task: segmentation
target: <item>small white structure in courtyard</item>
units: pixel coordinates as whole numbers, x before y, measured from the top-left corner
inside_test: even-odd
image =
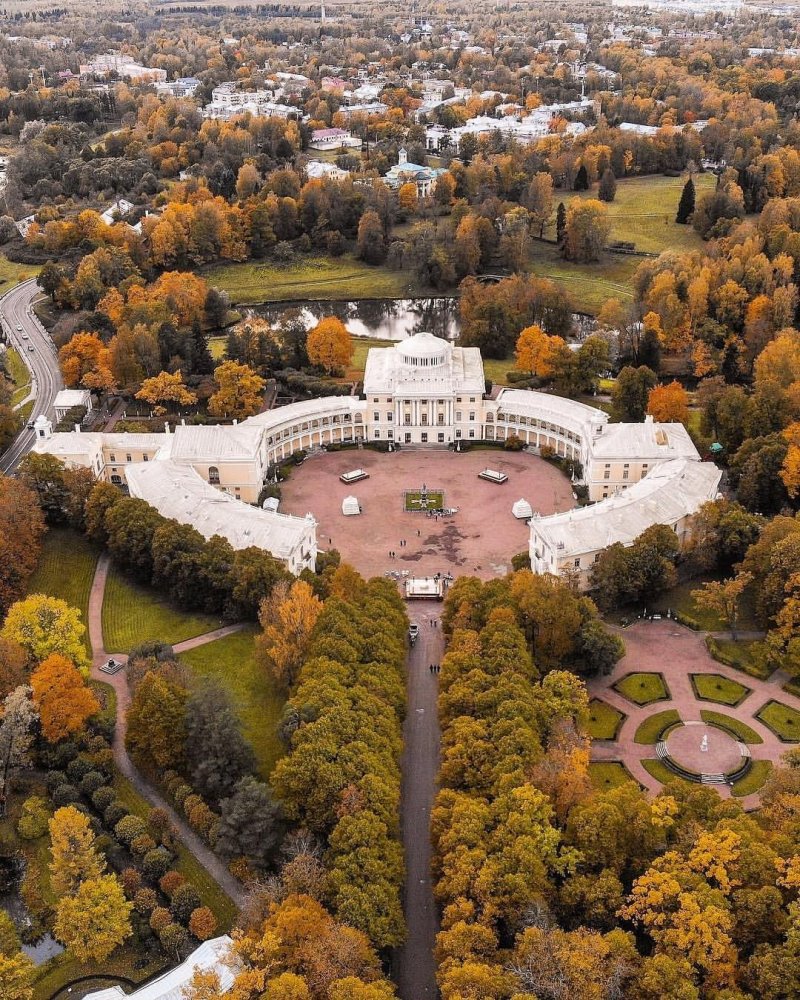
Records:
[[[521,520],[529,520],[533,515],[533,511],[530,503],[524,499],[520,499],[512,505],[512,513],[515,518]]]
[[[348,496],[343,499],[341,508],[343,515],[348,516],[359,515],[361,512],[361,507],[358,500],[355,496]]]

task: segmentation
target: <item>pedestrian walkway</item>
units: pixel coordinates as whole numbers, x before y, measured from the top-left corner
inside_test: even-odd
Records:
[[[128,779],[136,790],[151,806],[165,811],[180,840],[238,907],[244,904],[246,893],[240,882],[231,875],[223,861],[209,848],[189,826],[181,815],[141,776],[129,756],[125,744],[127,713],[131,699],[126,672],[122,670],[112,675],[103,674],[99,669],[112,654],[105,650],[102,629],[102,605],[110,564],[109,556],[103,552],[98,561],[89,597],[88,614],[89,637],[92,648],[92,678],[112,686],[116,695],[116,721],[113,745],[114,761],[121,774]],[[238,631],[242,624],[221,628],[178,644],[174,648],[176,652],[186,651]],[[127,655],[113,651],[114,660],[127,664]]]

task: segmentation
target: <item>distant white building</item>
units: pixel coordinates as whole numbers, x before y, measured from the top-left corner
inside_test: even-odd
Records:
[[[165,97],[173,97],[180,98],[193,96],[201,85],[201,81],[193,77],[181,78],[171,82],[160,82],[155,84],[156,93],[160,96]]]
[[[343,148],[360,149],[362,145],[362,139],[352,135],[350,130],[335,128],[327,128],[312,131],[309,147],[315,150],[320,151],[337,150]]]
[[[136,989],[131,993],[125,991],[119,986],[102,989],[85,995],[85,1000],[180,1000],[185,989],[189,987],[195,971],[216,972],[219,978],[220,994],[226,994],[231,990],[234,980],[234,971],[232,965],[227,961],[233,941],[229,936],[224,935],[201,943],[185,961],[156,979]]]
[[[336,113],[342,115],[345,119],[349,119],[357,115],[362,115],[367,117],[377,115],[382,115],[388,111],[388,106],[381,102],[377,101],[353,104],[342,106]]]
[[[133,83],[153,83],[166,81],[167,73],[165,69],[147,67],[135,62],[131,56],[118,53],[110,53],[105,55],[98,56],[89,63],[80,66],[80,75],[85,76],[109,76],[114,74]]]
[[[133,203],[125,199],[118,199],[103,212],[100,216],[103,221],[108,225],[112,225],[122,217],[126,215],[135,207]]]
[[[85,407],[88,413],[93,409],[91,393],[88,389],[62,389],[56,396],[53,403],[56,420],[61,421],[71,409],[78,407]]]
[[[234,82],[228,82],[213,89],[211,102],[203,108],[203,116],[210,119],[227,120],[237,115],[247,113],[263,117],[275,117],[287,119],[302,117],[302,110],[296,107],[279,103],[275,100],[275,93],[269,90],[247,91],[237,90]]]
[[[305,168],[306,174],[309,179],[320,179],[325,178],[339,181],[346,180],[350,175],[350,171],[339,167],[334,164],[315,160],[311,160],[306,163]]]
[[[385,184],[393,189],[398,189],[407,183],[415,183],[419,197],[425,197],[430,194],[438,178],[448,171],[444,168],[433,168],[423,165],[409,162],[405,148],[400,148],[398,163],[392,166],[384,177]]]

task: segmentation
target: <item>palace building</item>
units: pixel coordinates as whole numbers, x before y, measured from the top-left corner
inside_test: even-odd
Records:
[[[590,505],[570,512],[530,519],[530,562],[535,573],[577,574],[582,586],[588,585],[588,570],[598,552],[617,541],[627,545],[650,524],[668,524],[684,542],[690,536],[692,516],[704,502],[716,497],[721,474],[714,464],[703,463],[685,428],[679,423],[610,423],[605,411],[542,391],[506,389],[487,395],[482,358],[477,348],[457,346],[424,331],[391,346],[369,350],[362,396],[323,397],[290,404],[229,425],[181,425],[161,433],[111,433],[81,432],[53,433],[50,420],[37,418],[35,451],[52,454],[69,466],[90,468],[95,475],[145,500],[167,517],[192,525],[207,537],[220,533],[236,548],[258,545],[282,560],[294,574],[315,566],[317,547],[313,512],[299,518],[256,507],[268,469],[300,450],[309,451],[330,445],[381,442],[403,446],[458,449],[461,443],[520,439],[529,452],[553,454],[576,462],[576,480],[586,484]]]

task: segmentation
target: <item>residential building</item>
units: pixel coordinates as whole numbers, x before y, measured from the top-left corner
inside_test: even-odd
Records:
[[[116,75],[133,83],[153,83],[166,81],[167,73],[165,69],[147,67],[140,65],[130,56],[118,53],[111,53],[104,55],[98,56],[89,63],[80,66],[80,75],[85,76],[93,76],[98,77]]]
[[[312,131],[309,147],[318,151],[336,150],[344,148],[360,149],[362,145],[362,139],[352,135],[350,130],[335,128],[326,128]]]
[[[314,160],[310,160],[305,165],[305,171],[307,176],[310,180],[324,178],[340,181],[347,179],[350,175],[350,171],[339,167],[334,164],[326,162]]]
[[[160,82],[155,84],[155,89],[159,96],[180,98],[193,96],[201,85],[201,81],[193,77],[188,77],[169,82]]]

